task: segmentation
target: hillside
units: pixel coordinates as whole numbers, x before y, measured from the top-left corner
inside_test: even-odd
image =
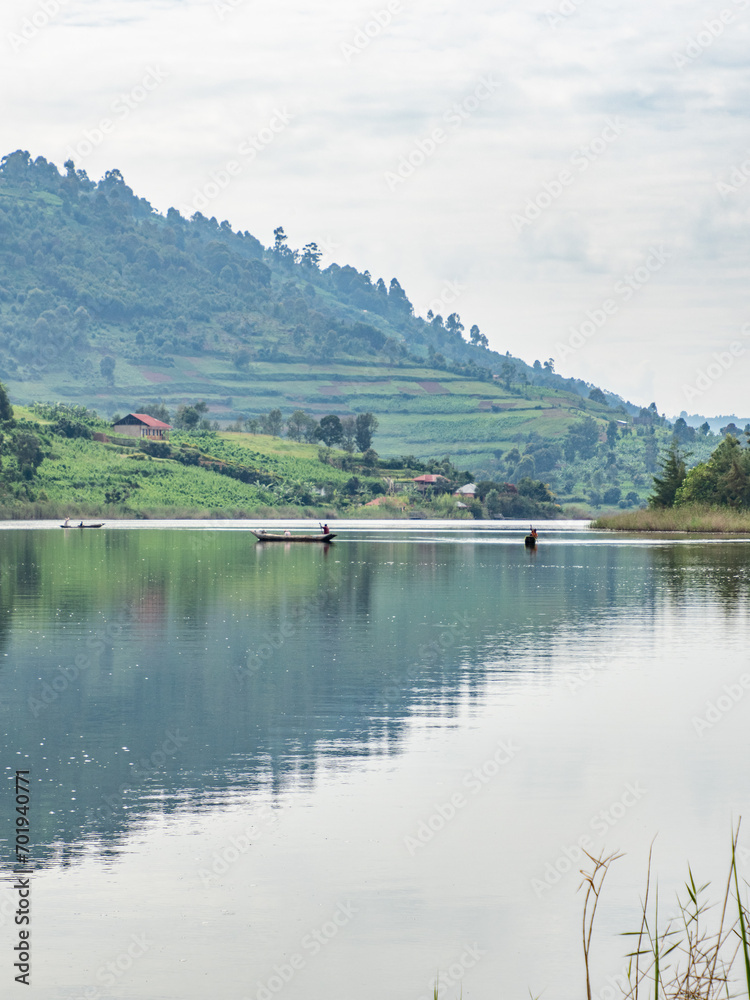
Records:
[[[268,249],[252,235],[196,213],[189,221],[172,208],[163,217],[129,188],[116,168],[95,184],[69,160],[62,171],[44,159],[18,150],[0,161],[0,376],[15,402],[56,401],[93,408],[104,416],[161,403],[173,412],[180,404],[205,399],[211,421],[222,427],[241,426],[275,407],[286,417],[300,409],[315,418],[373,412],[379,420],[378,453],[427,459],[446,456],[477,478],[514,481],[537,474],[574,502],[640,502],[671,429],[652,407],[645,411],[583,382],[556,376],[552,359],[531,365],[488,349],[485,335],[474,325],[467,332],[457,311],[419,319],[397,279],[384,280],[336,263],[321,270],[321,253],[315,242],[293,251],[280,227]],[[699,433],[696,458],[704,457]]]
[[[79,517],[133,518],[244,517],[434,517],[448,518],[559,517],[561,513],[545,485],[528,477],[517,485],[482,483],[476,497],[455,498],[454,491],[472,478],[445,461],[424,464],[415,459],[380,459],[371,448],[360,453],[265,435],[201,429],[173,433],[169,441],[139,440],[119,435],[91,411],[62,404],[34,404],[33,408],[12,407],[0,386],[0,519]],[[415,483],[415,476],[433,474],[430,485]]]

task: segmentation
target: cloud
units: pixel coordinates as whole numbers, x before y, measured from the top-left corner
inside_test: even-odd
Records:
[[[69,0],[16,51],[8,38],[41,9],[33,0],[0,10],[0,36],[6,43],[0,83],[16,99],[7,103],[2,126],[3,153],[21,147],[62,164],[67,150],[112,113],[112,104],[133,90],[151,66],[169,75],[79,163],[95,178],[117,166],[132,187],[162,211],[186,198],[285,108],[294,117],[252,160],[212,205],[216,214],[270,242],[273,226],[283,223],[296,245],[330,236],[336,259],[400,281],[415,302],[430,301],[445,281],[462,280],[460,311],[465,324],[477,322],[495,347],[531,358],[552,356],[560,334],[641,261],[653,244],[669,247],[674,260],[607,340],[576,359],[584,376],[635,398],[644,386],[642,345],[646,343],[660,408],[683,408],[673,374],[680,363],[685,330],[695,356],[747,321],[741,262],[747,251],[749,185],[722,197],[716,188],[748,154],[750,3],[726,2],[732,17],[719,29],[713,13],[695,0],[667,0],[655,7],[644,0],[512,0],[501,7],[493,0],[322,1],[314,6],[297,0]],[[531,225],[517,232],[510,220],[565,170],[574,178]],[[390,188],[384,179],[438,127],[447,135],[404,182]],[[445,113],[471,96],[482,77],[491,75],[497,86],[454,128]],[[607,120],[620,118],[627,126],[581,169],[574,162],[599,142]],[[728,378],[725,406],[742,407],[744,397]]]

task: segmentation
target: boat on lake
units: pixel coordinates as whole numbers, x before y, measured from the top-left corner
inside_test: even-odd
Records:
[[[93,523],[87,524],[82,523],[74,524],[68,524],[66,523],[59,526],[62,528],[76,529],[81,528],[100,528],[104,526],[104,522],[97,523]]]
[[[316,534],[295,534],[279,534],[266,532],[265,530],[258,530],[250,529],[259,541],[288,542],[331,542],[337,535],[331,532]]]

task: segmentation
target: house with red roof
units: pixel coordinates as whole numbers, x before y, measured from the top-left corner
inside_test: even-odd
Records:
[[[167,440],[171,426],[147,414],[129,413],[113,425],[113,429],[116,433],[133,437],[154,440]]]
[[[449,482],[447,477],[437,474],[426,474],[413,478],[412,481],[418,490],[423,491],[430,486],[434,486],[442,482]]]

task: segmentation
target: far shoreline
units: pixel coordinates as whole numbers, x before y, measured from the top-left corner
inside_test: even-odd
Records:
[[[391,520],[395,521],[448,520],[468,524],[490,523],[494,519],[473,517],[469,511],[447,508],[427,502],[417,506],[407,506],[396,500],[375,506],[359,506],[351,505],[341,508],[325,505],[303,507],[294,505],[215,508],[207,507],[171,506],[135,509],[125,505],[79,504],[51,501],[30,501],[22,503],[0,505],[0,522],[63,521],[67,518],[74,522],[97,520],[111,521],[210,520],[275,521],[281,520],[320,521],[355,519],[360,520]],[[573,520],[592,520],[562,513],[552,518],[547,512],[538,512],[533,516],[505,517],[497,521],[549,522]]]
[[[737,534],[750,534],[750,511],[741,511],[725,507],[714,507],[698,505],[687,505],[682,507],[641,509],[602,515],[591,522],[591,528],[595,529],[624,532],[665,533]]]

